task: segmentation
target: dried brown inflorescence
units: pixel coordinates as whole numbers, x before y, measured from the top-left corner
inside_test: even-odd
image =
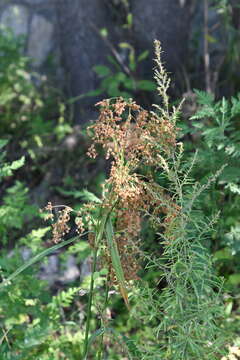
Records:
[[[109,99],[100,102],[96,105],[100,107],[100,116],[96,123],[88,128],[89,130],[94,129],[93,139],[94,143],[89,150],[89,155],[94,158],[97,153],[95,148],[95,144],[101,144],[106,151],[108,157],[113,156],[114,162],[117,166],[123,159],[120,155],[124,154],[124,160],[127,160],[130,168],[135,167],[143,161],[150,165],[158,165],[158,155],[161,151],[169,156],[172,152],[176,144],[176,128],[174,123],[167,118],[163,118],[155,113],[144,110],[131,99],[127,101],[122,98],[113,100]]]
[[[175,123],[168,117],[144,110],[132,100],[127,101],[122,98],[110,100],[104,100],[97,104],[100,108],[100,115],[96,123],[88,128],[94,142],[89,151],[89,155],[94,158],[98,154],[94,145],[99,144],[106,150],[106,158],[112,158],[110,176],[106,184],[111,191],[111,202],[106,195],[105,207],[110,206],[115,201],[116,222],[115,227],[117,244],[126,280],[138,279],[137,273],[139,269],[138,258],[138,241],[141,228],[141,220],[143,215],[150,212],[156,216],[160,214],[165,214],[163,225],[166,230],[172,225],[180,209],[170,196],[158,185],[152,180],[141,175],[141,166],[153,167],[166,166],[168,159],[174,154],[176,145],[176,130]],[[106,245],[104,253],[104,258],[110,270],[110,276],[113,283],[115,278],[110,255]]]
[[[66,234],[70,231],[70,226],[68,225],[70,220],[70,214],[73,210],[73,209],[67,206],[52,206],[52,202],[48,202],[47,206],[42,210],[40,211],[43,212],[44,210],[44,218],[45,220],[49,220],[49,218],[52,222],[52,232],[53,238],[52,236],[52,241],[56,244],[61,241]],[[54,208],[61,208],[59,207],[63,208],[62,210],[58,210],[58,212],[56,216],[56,222],[53,222],[55,217],[53,211]]]
[[[104,185],[102,202],[101,207],[115,212],[115,237],[126,281],[138,279],[139,264],[138,260],[140,256],[139,241],[142,218],[147,212],[153,219],[163,218],[161,225],[165,232],[171,232],[180,209],[171,196],[149,176],[147,178],[141,174],[142,166],[153,168],[161,167],[167,169],[168,161],[175,152],[176,144],[176,126],[167,112],[158,114],[144,110],[132,100],[127,101],[122,98],[111,100],[104,100],[96,105],[100,106],[100,118],[87,130],[92,134],[93,144],[87,153],[95,159],[97,153],[94,145],[99,144],[106,150],[106,158],[111,158],[111,168],[109,178]],[[68,224],[70,219],[70,212],[74,210],[65,205],[62,210],[58,210],[56,221],[52,224],[53,232],[53,241],[57,244],[70,229]],[[75,219],[78,234],[82,233],[86,224],[89,230],[94,231],[94,221],[91,215],[99,204],[88,203],[84,205]],[[111,283],[115,283],[116,279],[110,253],[106,242],[102,244],[103,261],[109,269],[109,275]],[[54,220],[53,207],[49,202],[45,209],[47,219]],[[89,235],[90,246],[95,247],[95,239],[92,231]]]
[[[90,231],[88,235],[90,246],[96,250],[102,249],[102,262],[109,268],[110,283],[118,282],[120,290],[127,303],[127,297],[122,278],[122,270],[126,281],[138,279],[139,261],[140,253],[139,242],[142,219],[146,214],[155,226],[160,226],[169,242],[174,240],[174,229],[177,225],[181,208],[175,201],[173,196],[165,191],[161,186],[154,181],[153,171],[160,168],[171,178],[171,162],[177,153],[176,149],[178,145],[176,139],[178,129],[175,124],[179,108],[174,107],[170,110],[167,92],[170,81],[161,61],[161,50],[159,42],[155,42],[156,56],[155,61],[156,65],[155,76],[158,91],[162,102],[161,106],[154,105],[155,111],[147,111],[142,108],[131,99],[127,100],[120,98],[104,100],[95,105],[100,106],[100,116],[94,124],[88,127],[88,131],[93,140],[93,145],[89,148],[88,155],[94,159],[97,155],[96,146],[101,145],[106,153],[106,159],[111,159],[111,165],[110,176],[103,186],[102,200],[85,204],[78,213],[75,222],[79,235],[86,228]],[[72,209],[65,207],[58,214],[57,221],[52,224],[54,242],[58,242],[70,230],[68,223]],[[108,241],[104,237],[109,215],[111,223],[114,227],[114,250],[108,235]],[[48,214],[47,217],[53,220],[52,206],[49,202],[46,208]],[[119,264],[119,256],[121,263],[121,271]],[[181,146],[179,148],[181,155]]]

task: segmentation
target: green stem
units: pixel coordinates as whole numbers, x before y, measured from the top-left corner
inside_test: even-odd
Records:
[[[88,350],[89,341],[88,340],[90,327],[90,323],[92,311],[93,290],[94,288],[94,273],[96,272],[97,256],[99,245],[103,237],[107,220],[109,216],[113,210],[118,201],[117,199],[113,204],[110,210],[106,211],[100,217],[100,219],[97,227],[95,240],[94,245],[93,266],[91,274],[91,278],[88,303],[87,308],[87,316],[85,334],[84,345],[83,356],[83,360],[87,360]],[[109,197],[111,200],[111,190],[109,193]]]
[[[104,316],[104,313],[107,307],[108,303],[109,287],[109,276],[108,276],[106,285],[105,296],[103,308],[102,316]],[[102,355],[103,351],[103,344],[104,332],[101,336],[98,355],[98,360],[101,360]],[[105,327],[104,326],[104,322],[102,318],[101,319],[101,328]]]
[[[94,274],[96,270],[97,257],[97,253],[98,249],[99,248],[95,247],[94,252],[93,262],[93,266],[91,274],[90,290],[89,295],[87,310],[87,316],[85,333],[84,346],[83,358],[84,360],[87,359],[88,349],[88,341],[90,325],[91,315],[92,309],[91,311],[92,305],[93,294],[94,282]]]
[[[89,295],[88,303],[87,308],[87,314],[86,325],[85,334],[84,345],[83,356],[83,360],[87,359],[88,349],[88,341],[90,325],[91,316],[92,310],[91,311],[92,305],[93,296],[94,282],[94,273],[96,272],[97,256],[98,248],[99,244],[101,241],[104,233],[105,225],[109,215],[109,211],[102,216],[102,217],[99,225],[97,230],[94,245],[93,266],[91,274],[91,277]]]

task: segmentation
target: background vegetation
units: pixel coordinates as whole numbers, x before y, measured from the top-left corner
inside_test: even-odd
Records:
[[[30,59],[23,54],[23,39],[6,30],[0,32],[0,239],[0,265],[2,282],[0,289],[0,358],[4,360],[21,360],[96,359],[237,359],[240,354],[239,318],[240,314],[240,138],[239,50],[239,21],[234,14],[240,7],[232,1],[202,1],[205,19],[189,40],[190,58],[180,80],[181,87],[168,84],[169,76],[162,65],[158,47],[156,53],[155,81],[139,71],[141,64],[150,59],[149,50],[139,53],[127,39],[118,46],[127,53],[121,65],[113,54],[105,64],[95,64],[92,70],[98,78],[98,86],[93,90],[71,98],[58,89],[50,79],[32,70]],[[127,108],[137,118],[134,100],[147,108],[150,116],[142,128],[152,147],[148,152],[138,138],[121,143],[117,125],[111,133],[100,107],[105,129],[105,139],[94,121],[90,130],[77,123],[74,104],[80,100],[100,98],[113,98],[124,97],[124,111],[117,108],[118,100],[102,106],[106,111],[115,111],[120,118],[119,124],[126,123],[131,134],[132,119],[128,125]],[[123,161],[120,174],[130,173],[123,192],[136,194],[141,183],[149,197],[146,203],[138,201],[135,205],[121,193],[117,198],[111,197],[112,186],[116,193],[118,183],[111,169],[112,158],[119,165]],[[124,30],[131,32],[133,20],[127,1],[122,1]],[[218,34],[209,27],[208,18],[213,10],[219,15]],[[96,243],[106,262],[96,263],[91,274],[92,252],[97,256]],[[92,139],[103,145],[103,151],[97,143],[98,158],[89,157],[87,153],[92,143]],[[44,222],[45,212],[38,211],[49,203],[67,207],[53,209],[49,204],[50,222]],[[147,129],[152,108],[159,122],[157,128]],[[121,158],[116,158],[120,153],[113,150],[117,143],[125,150]],[[89,234],[81,233],[82,227],[97,234],[95,242]],[[141,228],[133,235],[131,226],[137,227],[137,221],[141,217]],[[55,276],[51,276],[51,263],[57,264]],[[90,328],[90,336],[86,344],[86,323]],[[104,149],[110,151],[111,159],[104,158]],[[104,212],[110,202],[112,206],[108,215]],[[77,271],[75,276],[67,276],[67,271]],[[223,47],[220,57],[216,57],[216,50]],[[119,246],[126,237],[123,253]],[[108,38],[104,28],[99,35]],[[93,295],[91,307],[89,312],[89,298]],[[176,142],[168,132],[176,135]],[[149,107],[153,101],[158,107]],[[171,140],[176,145],[172,151]],[[111,225],[116,236],[111,235]]]

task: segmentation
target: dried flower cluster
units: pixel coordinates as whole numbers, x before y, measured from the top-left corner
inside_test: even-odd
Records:
[[[70,231],[70,227],[68,224],[70,220],[70,214],[73,210],[73,209],[67,206],[63,206],[63,209],[58,211],[57,218],[56,222],[52,223],[52,236],[53,234],[52,240],[55,244],[56,243],[60,242],[65,235]],[[48,202],[47,206],[43,209],[44,211],[44,219],[53,221],[55,217],[52,209],[57,207],[53,207],[51,202]]]
[[[89,150],[89,155],[94,158],[97,154],[95,145],[100,143],[106,152],[106,158],[112,158],[110,176],[107,182],[111,191],[111,203],[106,195],[105,207],[110,206],[113,202],[118,203],[115,207],[117,219],[115,229],[118,248],[126,280],[138,279],[137,274],[139,267],[137,259],[138,255],[137,247],[139,235],[141,228],[141,219],[144,213],[152,213],[156,216],[160,214],[165,215],[162,225],[166,228],[172,224],[180,209],[166,192],[150,178],[146,179],[141,173],[141,166],[156,167],[163,167],[169,158],[174,154],[176,145],[176,129],[174,121],[171,121],[171,116],[164,117],[162,112],[159,116],[155,113],[144,110],[132,100],[127,101],[122,98],[104,100],[97,104],[100,108],[100,116],[96,123],[88,128],[90,133],[92,132],[93,144]],[[107,247],[104,256],[109,267],[112,280],[114,282],[114,273]]]
[[[132,100],[127,101],[120,97],[114,100],[109,99],[101,101],[96,105],[100,106],[100,116],[96,123],[88,128],[89,130],[94,129],[93,139],[94,143],[89,150],[89,155],[94,158],[97,154],[95,148],[95,144],[101,144],[107,153],[107,157],[113,156],[116,168],[119,168],[120,163],[127,160],[130,169],[139,165],[139,162],[144,162],[150,165],[158,165],[159,161],[158,155],[162,153],[169,156],[174,150],[176,143],[176,130],[175,123],[171,121],[168,117],[164,118],[156,113],[144,110]]]
[[[176,139],[177,129],[175,123],[178,109],[169,110],[167,91],[169,84],[168,76],[161,64],[159,44],[156,44],[156,61],[158,69],[154,73],[162,100],[162,107],[156,106],[155,112],[145,110],[133,101],[120,98],[104,100],[97,104],[100,108],[100,115],[97,121],[87,129],[93,141],[93,145],[89,148],[88,155],[93,158],[97,157],[96,145],[100,145],[105,149],[107,159],[111,159],[111,169],[109,178],[104,185],[102,202],[100,208],[116,214],[116,219],[114,232],[125,280],[137,279],[137,273],[139,269],[138,260],[139,255],[138,246],[141,227],[141,220],[144,214],[148,214],[150,218],[158,219],[158,223],[167,231],[177,224],[175,220],[178,216],[180,208],[161,186],[155,183],[150,170],[148,175],[143,176],[142,168],[152,169],[161,168],[169,172],[168,163],[175,153],[177,144]],[[84,206],[76,218],[77,232],[82,233],[86,223],[89,230],[98,231],[94,223],[94,211],[99,208],[99,204],[89,203]],[[58,242],[69,230],[68,222],[70,218],[70,207],[65,207],[59,212],[57,221],[53,225],[53,242]],[[101,244],[104,254],[103,258],[109,269],[112,283],[116,280],[110,252],[106,241]],[[52,206],[49,202],[46,208],[49,218],[53,220]],[[95,240],[90,233],[89,240],[91,246],[95,248]]]
[[[239,359],[240,355],[240,348],[237,346],[229,346],[229,354],[226,356],[222,357],[222,359],[220,360],[235,360]]]

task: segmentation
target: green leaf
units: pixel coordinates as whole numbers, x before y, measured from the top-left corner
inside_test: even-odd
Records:
[[[52,229],[51,228],[49,225],[48,227],[40,228],[36,230],[32,230],[29,234],[19,240],[19,243],[24,244],[30,247],[32,250],[38,247],[41,240],[43,239],[47,232],[48,232]]]
[[[100,276],[100,272],[97,271],[93,273],[93,277],[94,281],[98,279]]]
[[[103,92],[104,91],[100,88],[95,90],[90,91],[85,94],[86,97],[95,97],[102,94]]]
[[[227,114],[229,105],[226,99],[224,98],[226,97],[223,97],[221,102],[220,111],[223,115]]]
[[[214,259],[217,260],[232,260],[233,257],[229,248],[226,248],[219,250],[214,253]]]
[[[8,141],[9,140],[1,139],[0,140],[0,149],[1,149],[7,145]]]
[[[233,302],[231,300],[226,306],[225,310],[225,314],[228,316],[230,316],[230,315],[232,311],[233,306]]]
[[[119,89],[120,81],[116,79],[114,79],[109,85],[107,89],[107,93],[109,95],[107,96],[114,97],[120,96],[120,91]]]
[[[127,23],[129,26],[130,28],[132,26],[133,22],[133,18],[132,13],[128,13],[127,18]]]
[[[135,54],[134,50],[131,50],[129,56],[129,67],[131,71],[135,71],[136,69],[136,65]]]
[[[103,89],[101,88],[97,88],[99,89],[92,90],[84,94],[81,94],[75,97],[73,97],[66,101],[66,103],[71,104],[72,104],[86,97],[94,97],[99,95],[103,93]]]
[[[70,287],[65,291],[63,290],[57,294],[57,295],[52,298],[52,302],[48,304],[48,307],[54,309],[61,307],[69,307],[72,303],[76,294],[78,294],[81,289],[80,287]]]
[[[84,201],[86,201],[98,203],[100,204],[102,202],[101,199],[100,199],[93,193],[88,191],[88,190],[85,189],[81,191],[81,195]]]
[[[137,62],[140,62],[146,59],[149,55],[149,51],[147,50],[146,50],[140,54],[137,58]]]
[[[115,79],[120,82],[124,82],[125,81],[127,77],[126,76],[123,72],[119,72],[115,75]]]
[[[2,106],[6,105],[11,102],[11,101],[17,97],[16,93],[15,93],[10,89],[6,89],[4,94],[1,94],[0,99],[0,105]]]
[[[3,177],[12,176],[14,170],[16,170],[23,166],[25,161],[25,157],[24,156],[19,159],[14,161],[10,164],[6,163],[6,165],[5,163],[1,169],[0,167],[0,180],[2,176]]]
[[[136,90],[136,83],[133,79],[129,77],[130,78],[126,78],[124,81],[124,85],[126,88],[127,89],[132,90]]]
[[[229,276],[228,281],[228,283],[232,284],[230,285],[238,286],[240,283],[240,275],[238,272],[237,274],[233,274]]]
[[[105,77],[111,74],[111,70],[106,66],[102,65],[97,65],[93,67],[93,70],[100,76]]]
[[[120,48],[126,48],[132,50],[132,45],[130,45],[130,44],[125,42],[121,42],[119,45]]]
[[[101,199],[100,199],[94,194],[85,189],[81,191],[77,190],[65,190],[59,187],[55,188],[62,194],[68,196],[70,196],[77,199],[80,198],[81,198],[85,201],[93,202],[97,203],[101,203]]]
[[[102,37],[107,37],[108,35],[108,30],[106,28],[102,28],[101,30],[100,28],[100,33]]]
[[[209,128],[202,132],[205,137],[207,144],[211,147],[215,145],[216,145],[216,141],[218,138],[218,141],[223,140],[224,140],[224,134],[221,128],[219,127],[211,127],[213,128]]]
[[[156,89],[156,85],[153,81],[145,80],[139,80],[137,83],[137,87],[142,90],[149,91],[155,91]]]
[[[196,119],[200,119],[205,118],[213,117],[215,116],[215,112],[213,108],[208,106],[205,106],[198,111],[192,116],[191,116],[190,120]]]
[[[230,231],[224,235],[224,240],[229,249],[229,250],[233,256],[240,253],[240,225],[238,224],[237,224],[233,226],[232,225]]]
[[[216,43],[217,41],[218,40],[214,37],[208,34],[206,37],[208,42],[211,43]]]
[[[194,88],[194,92],[197,96],[198,103],[202,105],[206,105],[213,106],[214,99],[214,95],[210,93],[203,91],[195,89]]]
[[[20,159],[16,160],[11,163],[10,168],[12,170],[16,170],[23,166],[25,162],[25,158],[23,155]]]
[[[227,166],[223,171],[219,178],[222,181],[226,183],[237,183],[240,178],[240,167],[231,166]]]
[[[231,99],[232,103],[231,113],[231,117],[233,117],[239,114],[240,114],[240,100],[237,98],[232,97]]]
[[[100,275],[105,276],[108,274],[108,269],[106,268],[104,268],[100,270]]]
[[[117,244],[114,237],[111,219],[108,219],[106,223],[106,227],[105,229],[108,246],[108,247],[111,257],[112,264],[114,269],[119,286],[120,292],[123,298],[128,309],[129,309],[129,304],[127,290],[126,290],[124,274],[119,253],[118,250]]]

